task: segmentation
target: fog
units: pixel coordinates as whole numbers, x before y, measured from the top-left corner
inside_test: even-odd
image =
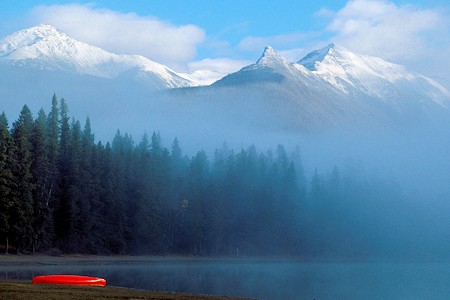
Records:
[[[272,101],[268,109],[263,93],[245,92],[234,99],[229,99],[229,93],[213,96],[200,90],[193,99],[190,91],[176,91],[168,98],[163,97],[164,105],[157,103],[158,109],[143,109],[149,113],[148,119],[140,124],[149,124],[146,128],[158,129],[168,142],[175,136],[179,138],[184,149],[189,154],[204,148],[210,154],[224,142],[237,152],[255,144],[259,151],[275,150],[280,143],[291,153],[297,149],[298,154],[296,166],[302,169],[308,195],[300,206],[308,215],[300,214],[299,225],[319,243],[324,256],[351,256],[350,249],[354,249],[354,257],[361,256],[432,261],[449,258],[450,248],[447,229],[449,224],[448,216],[450,212],[450,134],[448,116],[433,115],[422,118],[403,116],[401,122],[358,123],[328,128],[310,128],[306,130],[291,117],[285,118]],[[334,169],[338,170],[341,182],[339,187],[327,187],[333,195],[328,196],[330,203],[310,203],[314,175],[318,174],[321,181],[327,181]],[[347,191],[335,191],[340,187]],[[167,105],[165,110],[159,109]]]
[[[281,122],[258,106],[252,106],[247,103],[238,107],[237,111],[227,111],[227,106],[237,104],[206,105],[201,108],[189,99],[184,99],[185,103],[163,99],[168,106],[163,110],[161,104],[154,108],[145,109],[145,105],[138,106],[147,113],[136,124],[149,124],[144,126],[148,131],[157,130],[170,142],[173,137],[178,137],[184,150],[189,154],[204,148],[210,154],[224,142],[237,152],[254,144],[261,151],[274,150],[278,144],[284,145],[291,153],[298,147],[301,159],[295,165],[303,167],[307,190],[311,190],[311,181],[315,172],[325,179],[337,166],[341,177],[361,189],[356,194],[336,195],[335,201],[342,201],[338,205],[323,203],[316,218],[309,220],[308,215],[299,220],[305,231],[314,235],[313,239],[326,240],[323,251],[326,256],[348,256],[349,248],[365,248],[353,253],[357,256],[362,254],[375,257],[394,257],[399,259],[438,260],[449,257],[450,247],[448,240],[448,216],[450,212],[450,132],[444,127],[430,127],[412,122],[399,128],[373,127],[365,129],[343,128],[321,132],[311,131],[296,133],[289,122]],[[321,226],[336,227],[330,232],[322,232]],[[301,203],[307,207],[315,203]],[[124,120],[123,129],[129,120]],[[203,104],[209,99],[202,99]]]
[[[260,299],[381,299],[385,298],[404,299],[445,299],[448,295],[448,264],[376,263],[344,263],[302,262],[287,260],[211,260],[207,261],[199,259],[164,259],[157,261],[152,258],[138,262],[95,263],[40,265],[30,264],[14,268],[0,265],[0,279],[29,279],[36,275],[51,274],[87,274],[107,278],[108,285],[153,290],[200,294],[225,295],[231,297],[246,297]]]
[[[450,203],[450,131],[448,111],[418,117],[414,114],[401,116],[398,123],[395,117],[365,120],[364,116],[344,121],[331,115],[322,122],[313,112],[306,113],[297,108],[290,98],[277,93],[276,86],[244,88],[213,87],[154,92],[115,86],[98,78],[97,90],[83,89],[92,78],[82,78],[65,85],[66,78],[60,78],[58,89],[42,84],[42,75],[39,82],[31,81],[26,93],[15,99],[12,91],[0,109],[6,110],[9,120],[15,120],[22,104],[29,103],[35,115],[40,107],[49,110],[53,92],[67,100],[71,116],[82,121],[89,115],[96,141],[112,142],[117,129],[132,136],[137,145],[144,133],[160,132],[163,146],[169,148],[174,138],[179,139],[184,155],[191,157],[203,149],[212,161],[216,150],[224,144],[235,153],[254,145],[260,153],[276,153],[277,145],[282,145],[295,165],[300,187],[306,195],[299,197],[297,223],[299,242],[304,252],[300,250],[295,254],[315,257],[378,258],[410,259],[430,261],[448,259],[450,254],[448,238]],[[60,76],[52,75],[52,83]],[[318,194],[314,195],[314,188],[319,188]]]

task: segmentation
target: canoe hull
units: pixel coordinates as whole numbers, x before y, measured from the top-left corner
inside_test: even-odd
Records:
[[[32,279],[32,284],[53,284],[66,285],[89,286],[106,286],[106,280],[102,278],[86,276],[72,275],[47,275],[45,276],[37,276]]]

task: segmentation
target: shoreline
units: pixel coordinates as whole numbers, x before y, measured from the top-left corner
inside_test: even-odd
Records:
[[[75,254],[69,255],[56,255],[58,256],[42,254],[26,255],[9,255],[0,255],[0,266],[29,264],[34,263],[38,265],[44,265],[48,264],[51,265],[58,264],[83,263],[87,264],[92,263],[128,263],[151,262],[169,261],[174,259],[189,261],[199,259],[194,257],[170,256],[139,256],[123,255],[125,256],[117,255],[112,256],[94,255],[79,255]]]
[[[214,295],[192,294],[187,294],[168,291],[154,291],[117,286],[108,285],[104,287],[86,287],[62,285],[39,285],[30,283],[32,278],[26,280],[12,279],[0,279],[0,300],[12,299],[23,300],[34,299],[32,300],[61,299],[65,300],[86,299],[152,299],[192,300],[197,299],[204,300],[249,299]],[[119,264],[159,263],[163,262],[176,260],[181,261],[203,261],[207,260],[236,261],[228,258],[212,258],[181,256],[107,256],[85,255],[66,255],[54,256],[42,254],[30,255],[9,255],[0,255],[0,269],[7,269],[22,268],[28,266],[60,266],[76,264],[78,265]]]
[[[247,298],[237,298],[220,296],[185,294],[169,292],[162,292],[134,289],[110,286],[102,287],[86,287],[62,285],[41,285],[31,284],[31,281],[21,280],[0,280],[0,300],[14,299],[19,300],[26,300],[30,299],[37,300],[58,299],[65,300],[88,299],[99,299],[97,300],[115,299],[120,300],[131,299],[176,300],[218,300],[249,299]]]
[[[282,261],[291,262],[295,261],[302,262],[312,262],[315,260],[309,259],[270,257],[210,257],[188,256],[168,256],[146,255],[139,256],[125,255],[106,256],[100,255],[61,255],[55,256],[43,254],[27,255],[0,255],[0,267],[34,265],[48,265],[93,264],[122,264],[145,263],[160,263],[176,261],[181,262],[205,262],[209,261],[214,262],[218,262],[231,263],[244,261],[257,263],[262,262],[284,262]]]
[[[218,295],[243,295],[257,297],[258,292],[244,293],[233,293],[238,286],[234,280],[224,283],[224,289],[214,290],[190,288],[197,286],[196,280],[185,282],[183,289],[174,288],[174,285],[165,284],[170,277],[161,276],[151,280],[160,280],[164,284],[155,285],[129,284],[119,280],[113,273],[106,272],[97,274],[80,274],[77,271],[73,274],[104,277],[108,282],[107,286],[98,290],[94,287],[88,287],[88,292],[96,292],[96,295],[86,295],[84,290],[60,285],[57,290],[49,286],[41,287],[31,284],[31,278],[42,271],[34,271],[30,272],[28,268],[38,270],[49,270],[56,275],[55,270],[89,270],[101,270],[105,269],[120,270],[130,264],[131,269],[148,263],[148,267],[167,264],[173,268],[172,262],[177,266],[187,265],[188,274],[195,274],[197,263],[205,262],[200,267],[208,268],[216,263],[226,264],[225,269],[235,270],[241,268],[255,268],[257,264],[262,263],[262,268],[271,267],[273,263],[278,270],[283,270],[285,264],[300,264],[294,268],[306,274],[312,270],[318,270],[318,274],[326,279],[337,270],[345,271],[343,275],[364,277],[367,271],[373,272],[374,276],[386,276],[386,271],[402,274],[409,278],[412,270],[422,270],[436,280],[432,282],[426,277],[418,277],[424,282],[434,288],[438,289],[439,294],[445,289],[439,284],[442,271],[449,267],[448,261],[444,263],[433,261],[440,266],[430,266],[428,262],[395,261],[379,260],[373,261],[339,260],[318,260],[305,258],[253,257],[204,257],[182,256],[106,256],[84,255],[69,255],[53,256],[41,255],[0,255],[0,274],[5,279],[0,279],[0,300],[7,299],[99,299],[203,299],[207,300],[216,299],[244,299],[222,296]],[[296,292],[297,286],[279,281],[278,284],[270,287],[270,292],[283,294],[279,287],[289,288]],[[132,275],[135,281],[144,281],[151,277],[144,272]],[[59,293],[59,289],[65,289],[64,293],[72,293],[74,296],[67,296],[55,297],[52,293]],[[211,268],[207,275],[213,277],[222,274],[219,269]],[[247,284],[248,273],[243,271],[239,280]],[[314,289],[305,291],[312,295],[317,296],[318,290]],[[340,287],[331,287],[330,291],[337,294]],[[179,294],[184,292],[199,293],[195,295]],[[107,293],[112,293],[110,298],[102,298]],[[417,263],[427,264],[427,266],[417,266]],[[200,294],[209,292],[216,296]],[[38,297],[41,293],[47,293],[46,296]],[[272,274],[284,275],[278,271]],[[78,265],[82,268],[77,269],[72,267]],[[312,283],[320,278],[312,278]],[[108,277],[112,278],[109,286]],[[299,294],[306,292],[300,289]],[[19,272],[27,272],[19,276]],[[346,264],[356,264],[351,267]],[[416,291],[425,293],[422,289]],[[344,285],[349,284],[343,280]],[[134,292],[144,293],[138,295]],[[117,297],[118,293],[123,296]],[[151,291],[155,289],[160,292]],[[335,264],[345,264],[340,266]],[[268,284],[263,280],[263,284]]]
[[[322,263],[396,263],[446,263],[447,259],[423,259],[416,259],[405,257],[403,259],[396,257],[347,258],[339,257],[294,257],[290,256],[286,257],[272,256],[265,257],[257,256],[222,256],[218,257],[196,256],[166,255],[113,255],[109,256],[105,255],[77,254],[52,255],[46,254],[6,254],[0,254],[0,267],[28,265],[32,264],[37,265],[57,265],[80,264],[107,264],[112,263],[116,264],[127,263],[152,263],[177,261],[184,262],[206,261],[217,262],[228,262],[230,263],[243,261],[256,263],[261,262],[271,262]]]

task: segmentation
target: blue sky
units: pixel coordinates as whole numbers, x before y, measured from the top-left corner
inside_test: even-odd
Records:
[[[378,56],[390,61],[405,64],[408,68],[424,73],[441,81],[450,82],[450,61],[450,1],[444,0],[345,0],[332,0],[310,1],[288,0],[269,1],[253,0],[234,1],[214,0],[205,1],[185,0],[111,1],[18,1],[6,0],[0,2],[0,37],[21,29],[42,23],[51,24],[75,38],[117,53],[140,54],[171,67],[178,71],[192,71],[196,69],[207,68],[230,72],[258,59],[266,45],[270,45],[291,61],[297,60],[311,50],[325,46],[332,41],[355,52]]]

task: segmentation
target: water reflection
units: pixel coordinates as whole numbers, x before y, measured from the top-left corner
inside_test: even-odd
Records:
[[[268,261],[246,261],[174,260],[173,261],[129,263],[101,263],[52,265],[0,266],[0,279],[29,279],[37,275],[65,273],[105,277],[110,285],[143,289],[247,297],[262,299],[446,299],[450,292],[450,264],[426,263],[422,264],[390,263],[304,263],[284,261],[280,262]]]

